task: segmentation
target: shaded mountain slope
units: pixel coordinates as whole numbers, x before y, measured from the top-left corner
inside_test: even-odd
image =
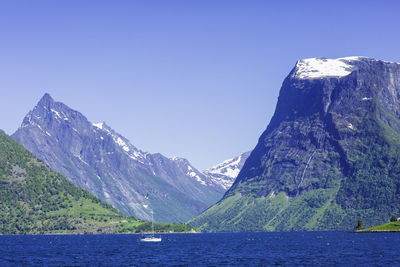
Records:
[[[362,219],[366,226],[381,224],[400,210],[400,64],[381,61],[363,57],[350,57],[338,59],[317,58],[300,60],[283,83],[274,115],[266,130],[261,136],[257,145],[247,160],[233,185],[218,203],[190,222],[204,231],[323,230],[346,230],[353,229],[358,219]]]
[[[142,219],[151,219],[151,209],[154,209],[154,217],[156,221],[171,222],[178,221],[186,221],[203,211],[218,200],[224,193],[225,189],[200,172],[185,159],[177,158],[169,159],[160,154],[151,154],[140,150],[134,146],[125,138],[116,132],[104,123],[91,123],[80,113],[59,102],[54,101],[49,95],[45,94],[34,109],[27,114],[23,121],[21,127],[11,136],[53,169],[61,173],[76,185],[89,191],[106,202],[111,204],[126,215],[133,215]],[[147,194],[151,195],[151,199],[146,199]]]

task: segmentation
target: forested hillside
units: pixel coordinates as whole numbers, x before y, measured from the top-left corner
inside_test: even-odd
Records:
[[[126,217],[110,205],[103,202],[88,192],[77,187],[61,175],[53,171],[47,166],[35,158],[23,147],[0,130],[0,234],[22,234],[53,233],[103,233],[126,232],[139,232],[151,230],[151,224],[133,217]],[[166,231],[185,231],[190,230],[187,225],[179,224],[157,224],[155,229]]]

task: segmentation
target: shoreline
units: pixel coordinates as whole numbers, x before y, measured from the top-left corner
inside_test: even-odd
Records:
[[[356,234],[363,233],[399,233],[400,231],[398,230],[399,231],[393,230],[371,230],[365,231],[361,230],[363,231],[354,231],[351,233],[358,233]]]
[[[131,233],[38,233],[18,234],[0,234],[0,238],[2,236],[51,236],[51,235],[55,236],[62,235],[145,235],[152,234],[151,232],[147,232],[139,233],[129,232]],[[199,234],[202,232],[174,232],[170,233],[153,233],[156,235],[177,234]]]
[[[38,233],[16,234],[0,234],[0,236],[47,236],[70,235],[145,235],[152,234],[151,232],[145,232],[137,233],[133,232],[117,233],[103,233],[89,232],[87,233]],[[191,232],[156,232],[153,234],[158,235],[189,234],[215,233],[259,233],[259,231],[251,232],[195,232],[189,231]],[[400,232],[400,230],[396,231],[397,230],[372,230],[364,231],[366,230],[357,231],[359,230],[351,231],[338,231],[352,234],[373,233],[395,233]],[[297,232],[319,232],[319,231],[294,231]],[[320,231],[325,233],[327,231]],[[261,231],[262,234],[265,231]],[[276,231],[279,232],[281,231]],[[286,232],[288,231],[283,231]]]

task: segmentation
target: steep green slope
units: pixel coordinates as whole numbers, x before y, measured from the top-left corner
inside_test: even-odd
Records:
[[[316,59],[306,60],[307,68],[317,60],[317,67],[328,63],[331,70],[342,64],[346,64],[346,76],[324,76],[313,78],[318,69],[298,75],[304,68],[301,61],[285,80],[282,86],[274,116],[234,183],[221,201],[190,222],[201,230],[209,231],[342,230],[353,230],[357,220],[362,219],[366,227],[381,224],[393,213],[399,213],[400,209],[400,96],[400,64],[384,62],[366,58],[352,58],[336,60]]]
[[[75,186],[61,175],[52,171],[45,165],[34,157],[24,148],[0,130],[0,234],[71,233],[105,233],[150,231],[151,224],[133,217],[125,217],[110,205],[103,202],[88,192]],[[190,227],[180,224],[157,224],[156,229],[164,231],[189,231]]]

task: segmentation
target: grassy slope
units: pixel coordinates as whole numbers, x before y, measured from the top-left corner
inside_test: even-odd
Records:
[[[35,158],[24,148],[0,130],[0,234],[22,234],[53,233],[105,233],[128,232],[141,232],[150,231],[151,224],[132,217],[125,217],[113,207],[101,201],[86,191],[75,186],[61,175],[52,171],[44,164]],[[156,224],[155,228],[161,231],[188,231],[190,227],[182,224]]]
[[[357,231],[355,232],[372,232],[389,231],[400,231],[400,222],[392,222],[388,223],[381,225],[365,229]]]
[[[273,194],[266,197],[256,198],[250,195],[244,196],[236,194],[213,206],[205,212],[197,217],[189,223],[204,231],[264,231],[287,230],[317,230],[321,228],[320,226],[325,224],[323,217],[326,211],[336,208],[332,201],[338,189],[321,189],[309,192],[295,199],[291,199],[283,192],[278,193],[277,195]],[[234,213],[234,216],[229,215]]]

